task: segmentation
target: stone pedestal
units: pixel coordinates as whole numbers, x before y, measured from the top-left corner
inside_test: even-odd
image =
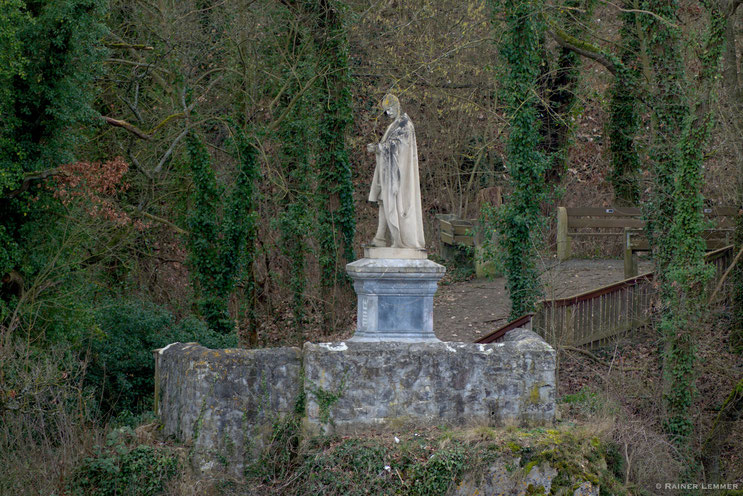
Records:
[[[433,297],[437,289],[437,283],[445,274],[445,267],[419,256],[421,251],[425,258],[425,251],[398,249],[406,258],[364,258],[346,265],[347,272],[354,282],[354,287],[358,297],[357,329],[351,341],[373,342],[386,341],[421,342],[438,342],[433,330]],[[392,248],[367,248],[367,256],[374,250],[397,250]]]

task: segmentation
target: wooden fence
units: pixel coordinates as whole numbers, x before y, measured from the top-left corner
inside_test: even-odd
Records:
[[[480,343],[495,342],[510,330],[519,327],[531,328],[544,337],[548,342],[574,346],[598,346],[628,331],[647,325],[651,317],[655,289],[653,285],[654,273],[650,272],[568,298],[545,300],[538,302],[536,313],[524,315],[476,341]],[[732,245],[705,254],[705,260],[715,266],[715,274],[711,282],[713,289],[723,274],[732,261],[733,255]]]

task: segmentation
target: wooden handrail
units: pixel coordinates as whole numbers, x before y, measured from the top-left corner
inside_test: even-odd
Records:
[[[535,321],[545,323],[548,316],[554,320],[558,311],[557,320],[567,326],[569,321],[573,334],[572,339],[586,341],[574,344],[581,345],[609,338],[618,333],[626,331],[635,326],[646,323],[650,306],[650,299],[647,286],[655,277],[654,271],[633,277],[573,296],[565,298],[538,301],[537,312],[524,315],[513,321],[478,339],[475,343],[493,343],[500,339],[509,331]],[[717,267],[716,278],[720,278],[724,268],[718,260],[732,257],[732,244],[707,253],[704,258],[706,263],[715,263]],[[598,325],[600,336],[585,336],[585,329],[576,329],[575,321],[582,318],[591,325],[587,327],[594,330]],[[629,300],[638,296],[633,293],[627,293],[631,288],[640,288],[642,292],[639,300]],[[615,328],[607,330],[605,326],[607,320],[612,321],[612,316],[616,317]],[[614,315],[622,310],[626,312],[633,311],[638,315],[625,315],[621,317]],[[592,305],[594,301],[598,302],[598,308],[585,306]],[[574,309],[557,310],[572,306]],[[575,316],[578,311],[579,318]]]
[[[475,341],[475,343],[485,344],[495,342],[503,336],[509,331],[514,329],[523,327],[529,323],[530,323],[534,313],[528,313],[515,320],[508,323],[489,334]]]
[[[556,299],[539,301],[537,305],[560,307],[585,301],[620,290],[626,287],[637,285],[638,282],[646,280],[649,281],[654,278],[654,272],[651,271],[635,277],[630,278],[595,289],[587,291],[571,297]]]

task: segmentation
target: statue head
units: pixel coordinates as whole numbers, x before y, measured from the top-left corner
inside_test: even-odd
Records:
[[[397,97],[391,94],[386,94],[382,101],[382,107],[386,115],[392,119],[396,119],[400,116],[401,112],[400,105],[399,101]]]

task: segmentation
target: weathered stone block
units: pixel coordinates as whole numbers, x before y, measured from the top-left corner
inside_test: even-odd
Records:
[[[421,343],[389,342],[347,342],[316,344],[306,343],[303,350],[305,373],[305,392],[307,396],[306,426],[310,432],[328,432],[351,433],[367,430],[371,427],[396,426],[403,424],[459,424],[544,423],[553,421],[555,410],[555,351],[536,334],[527,330],[517,330],[508,342],[488,344],[427,342]]]
[[[301,351],[297,348],[282,348],[251,350],[239,349],[210,350],[194,343],[175,343],[156,352],[156,402],[165,435],[172,435],[191,446],[190,459],[195,469],[203,472],[223,469],[237,476],[242,476],[245,462],[256,458],[262,450],[276,420],[294,410],[301,386]]]

